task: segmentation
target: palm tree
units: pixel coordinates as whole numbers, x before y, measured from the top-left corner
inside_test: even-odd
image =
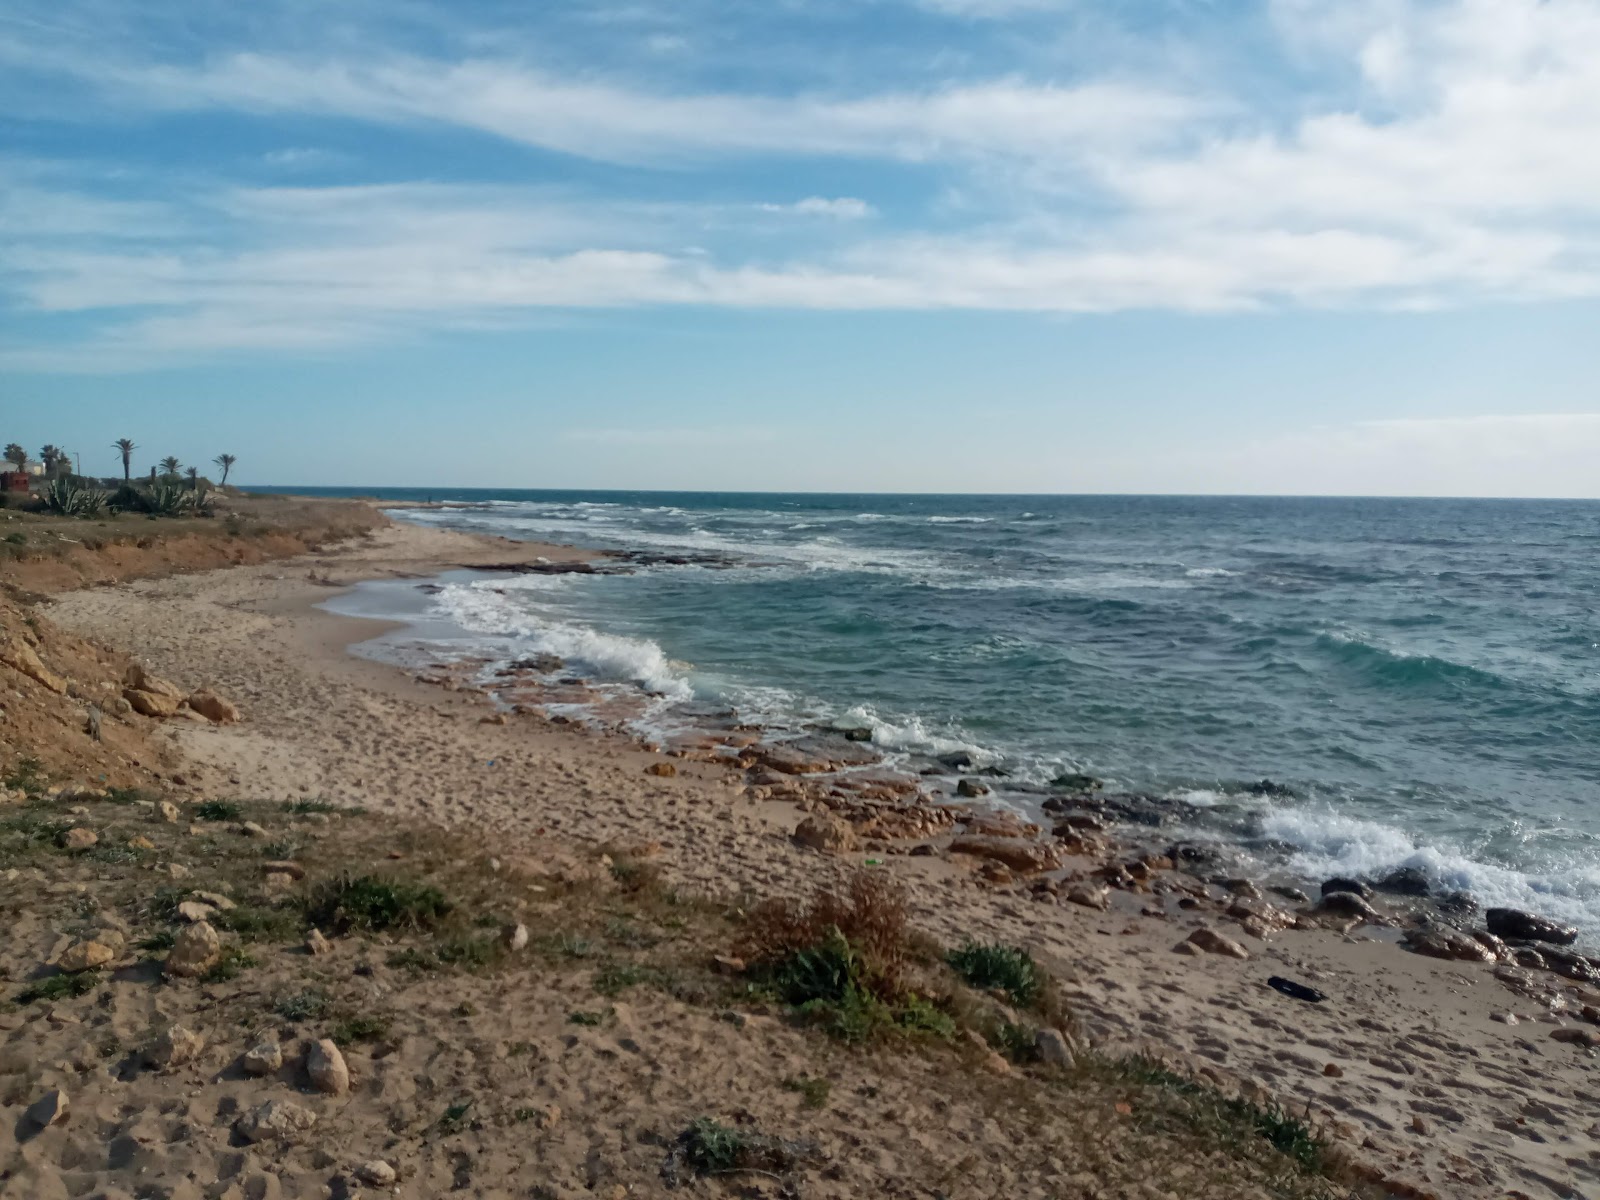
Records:
[[[44,473],[47,478],[54,477],[60,464],[65,457],[63,452],[52,444],[47,444],[41,448],[41,459],[44,469]]]
[[[176,456],[169,456],[160,460],[159,464],[161,471],[164,475],[174,476],[178,474],[181,466],[180,461]]]
[[[138,448],[133,440],[128,438],[121,438],[113,443],[113,447],[119,451],[124,471],[125,482],[131,481],[131,453]]]
[[[186,469],[186,474],[190,482],[191,490],[198,490],[199,469],[195,466],[191,466]]]
[[[4,458],[16,467],[16,471],[21,472],[25,470],[28,457],[26,450],[19,444],[11,443],[4,448]]]
[[[236,462],[236,456],[226,453],[218,455],[213,461],[222,468],[222,474],[219,486],[226,486],[229,471]]]

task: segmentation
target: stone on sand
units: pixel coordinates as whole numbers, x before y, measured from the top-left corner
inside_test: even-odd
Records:
[[[796,828],[793,835],[795,841],[804,846],[827,853],[845,853],[855,849],[858,842],[853,826],[841,818],[825,813],[818,813],[806,817]]]
[[[1075,1057],[1068,1039],[1056,1029],[1044,1028],[1038,1031],[1035,1038],[1035,1048],[1041,1061],[1047,1065],[1070,1068],[1075,1064]]]
[[[1194,931],[1186,940],[1206,952],[1242,960],[1250,958],[1249,952],[1244,946],[1213,929],[1203,927]]]
[[[156,809],[162,820],[168,823],[176,823],[180,816],[180,809],[173,803],[163,799],[157,803]]]
[[[384,1188],[392,1186],[398,1178],[395,1168],[385,1160],[375,1159],[359,1165],[353,1172],[356,1179],[365,1186]]]
[[[308,1081],[315,1090],[330,1095],[343,1095],[349,1090],[350,1078],[348,1067],[338,1046],[330,1039],[323,1039],[314,1043],[307,1051],[305,1064]]]
[[[190,709],[216,724],[233,724],[240,720],[239,710],[232,703],[208,689],[202,689],[189,695],[186,702]]]
[[[81,827],[73,827],[63,832],[58,838],[58,842],[61,847],[69,851],[83,851],[94,847],[98,842],[98,835],[92,830]]]
[[[0,662],[19,672],[57,694],[65,694],[68,686],[64,679],[47,668],[27,643],[17,639],[9,639],[0,644]]]
[[[240,1067],[246,1074],[258,1077],[274,1073],[283,1066],[283,1054],[281,1046],[275,1039],[268,1038],[251,1047],[240,1057]]]
[[[266,1102],[240,1117],[234,1127],[243,1140],[252,1143],[271,1141],[293,1142],[316,1124],[317,1117],[314,1112],[290,1101],[275,1099]]]
[[[160,1070],[169,1070],[195,1060],[203,1050],[206,1043],[205,1035],[175,1022],[162,1031],[143,1051],[144,1061],[149,1065]]]
[[[110,963],[115,959],[117,952],[114,947],[98,939],[78,941],[61,954],[56,963],[59,970],[70,974],[97,969]]]
[[[305,947],[308,953],[314,956],[324,955],[331,952],[333,946],[326,937],[316,928],[312,928],[307,936]]]
[[[67,1094],[62,1089],[52,1089],[41,1096],[27,1109],[25,1115],[28,1121],[39,1128],[45,1128],[64,1120],[68,1115],[70,1106]]]
[[[204,919],[186,927],[178,933],[165,963],[165,973],[170,976],[191,977],[201,975],[217,963],[221,956],[221,940],[216,930]]]

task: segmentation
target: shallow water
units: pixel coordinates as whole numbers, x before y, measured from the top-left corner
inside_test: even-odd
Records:
[[[727,552],[737,568],[653,567],[628,576],[455,577],[440,593],[402,600],[393,584],[365,589],[347,604],[368,611],[397,606],[427,620],[426,637],[508,658],[545,650],[598,678],[640,683],[672,700],[718,699],[780,727],[822,721],[866,724],[887,750],[939,754],[964,748],[1030,782],[1075,769],[1186,801],[1198,829],[1309,877],[1422,865],[1445,887],[1467,887],[1484,902],[1536,908],[1600,931],[1600,504],[1562,502],[1132,497],[922,497],[540,492],[434,493],[472,506],[400,513],[405,520],[514,537],[606,547]],[[1243,788],[1264,776],[1293,789],[1293,797],[1264,798]]]

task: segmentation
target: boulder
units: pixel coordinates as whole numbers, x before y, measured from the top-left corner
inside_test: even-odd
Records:
[[[391,1164],[381,1159],[375,1159],[357,1166],[353,1173],[358,1182],[369,1187],[380,1188],[389,1188],[398,1180],[397,1172]]]
[[[73,827],[63,832],[58,839],[58,844],[64,849],[70,851],[83,851],[93,848],[98,842],[98,836],[94,831],[80,827]]]
[[[323,1039],[313,1044],[307,1052],[305,1060],[307,1079],[313,1089],[324,1094],[339,1096],[348,1092],[350,1085],[349,1070],[342,1054],[335,1042],[330,1039]]]
[[[1415,867],[1405,866],[1394,869],[1378,880],[1375,886],[1377,890],[1391,894],[1424,897],[1430,895],[1432,888],[1431,881],[1425,872]]]
[[[1075,1055],[1067,1038],[1056,1029],[1044,1028],[1038,1031],[1035,1037],[1035,1049],[1041,1062],[1049,1066],[1055,1066],[1069,1069],[1075,1065]]]
[[[160,800],[156,806],[156,811],[164,822],[171,823],[176,823],[181,815],[178,806],[168,800]]]
[[[1352,893],[1364,899],[1371,897],[1371,889],[1365,884],[1360,881],[1345,877],[1336,877],[1326,880],[1321,886],[1321,895],[1325,897],[1335,893]]]
[[[657,777],[674,777],[678,774],[676,765],[670,762],[661,761],[653,763],[646,767],[645,773]]]
[[[988,795],[991,789],[986,785],[975,780],[967,778],[959,779],[956,790],[957,795],[966,798],[976,798]]]
[[[1407,949],[1420,955],[1447,960],[1493,962],[1496,958],[1494,952],[1471,936],[1447,926],[1435,925],[1406,931],[1401,944]]]
[[[184,692],[171,682],[149,673],[142,664],[132,663],[124,675],[124,691],[135,691],[149,694],[166,696],[180,703],[184,698]]]
[[[161,1032],[143,1052],[144,1061],[150,1066],[163,1071],[173,1069],[196,1059],[203,1050],[206,1043],[205,1036],[181,1024],[174,1023]]]
[[[177,905],[177,915],[185,921],[192,923],[202,921],[208,921],[215,915],[217,910],[208,904],[193,900],[184,900]]]
[[[827,853],[844,853],[854,850],[857,845],[857,838],[853,827],[845,820],[826,813],[818,813],[809,816],[800,822],[793,834],[794,840],[801,845]]]
[[[1109,904],[1107,888],[1080,883],[1071,887],[1066,894],[1066,901],[1085,907],[1105,911]]]
[[[208,689],[203,689],[188,695],[186,703],[190,709],[216,724],[229,724],[238,723],[240,719],[240,711],[232,703]]]
[[[144,716],[158,719],[172,716],[177,713],[182,698],[159,693],[147,692],[129,688],[124,690],[123,697],[129,704],[132,710]]]
[[[57,694],[66,694],[68,687],[67,682],[46,667],[31,646],[18,639],[10,638],[0,644],[0,662]]]
[[[1375,923],[1381,922],[1383,918],[1359,893],[1346,890],[1325,891],[1321,899],[1310,911],[1314,917],[1329,916]]]
[[[1576,928],[1520,910],[1505,908],[1490,908],[1484,913],[1488,930],[1497,936],[1511,941],[1539,941],[1561,946],[1569,945],[1576,941],[1578,933]]]
[[[247,1050],[240,1058],[240,1067],[246,1074],[257,1077],[271,1074],[279,1070],[283,1063],[283,1055],[281,1045],[274,1039],[268,1038]]]
[[[1186,941],[1206,952],[1242,960],[1251,957],[1245,947],[1215,930],[1203,927],[1194,931]]]
[[[1054,869],[1060,865],[1055,849],[1046,844],[1013,838],[969,835],[955,838],[949,846],[950,853],[958,853],[998,862],[1015,871],[1030,874]]]
[[[202,920],[188,926],[179,932],[165,962],[164,970],[167,975],[179,977],[194,977],[205,973],[219,961],[221,956],[221,942],[217,931],[206,921]]]
[[[263,1104],[240,1117],[235,1124],[236,1131],[243,1140],[250,1143],[269,1141],[295,1142],[316,1123],[317,1118],[314,1112],[287,1100],[275,1099]]]
[[[117,949],[99,940],[84,940],[74,944],[61,954],[56,963],[59,970],[66,973],[79,973],[84,971],[97,969],[111,963],[117,956]]]

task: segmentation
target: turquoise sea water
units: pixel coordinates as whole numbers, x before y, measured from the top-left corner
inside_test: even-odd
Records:
[[[345,602],[352,611],[393,611],[420,621],[415,634],[509,658],[549,650],[593,677],[641,683],[667,696],[652,718],[670,722],[674,703],[728,701],[755,719],[794,729],[814,721],[866,725],[884,750],[917,761],[963,749],[1022,784],[1076,769],[1171,799],[1192,831],[1311,877],[1413,864],[1481,899],[1559,914],[1600,935],[1600,503],[1565,502],[1134,497],[978,497],[528,492],[431,492],[467,506],[398,514],[409,521],[520,538],[619,548],[725,552],[735,567],[659,566],[623,576],[454,577],[434,595],[373,584]],[[1259,796],[1246,786],[1268,777],[1293,795]]]

